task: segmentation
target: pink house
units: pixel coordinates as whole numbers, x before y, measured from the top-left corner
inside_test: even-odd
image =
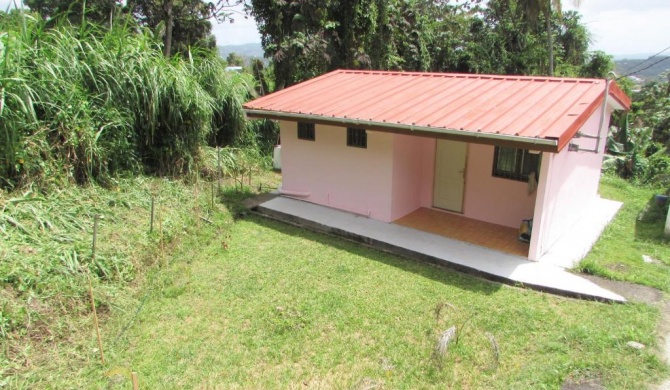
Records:
[[[283,179],[280,192],[284,195],[391,223],[419,209],[438,210],[503,227],[518,228],[523,220],[533,219],[533,229],[527,249],[527,258],[538,261],[601,200],[597,192],[610,115],[613,110],[629,109],[630,100],[613,81],[592,79],[338,70],[247,103],[244,107],[248,117],[276,119],[280,122]]]

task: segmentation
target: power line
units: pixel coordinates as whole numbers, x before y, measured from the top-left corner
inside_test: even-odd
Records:
[[[629,76],[647,69],[669,58],[670,57],[665,57],[658,61],[657,61],[646,67],[638,70],[632,71],[636,68],[641,66],[647,62],[653,59],[666,51],[670,49],[670,46],[669,46],[659,52],[648,58],[642,62],[634,66],[627,70],[625,75],[618,77],[618,79]]]
[[[670,59],[670,57],[665,57],[641,69],[637,70],[633,72],[628,73],[617,78],[617,80],[622,79],[620,78],[626,77],[645,70],[650,68],[655,65],[666,60]]]

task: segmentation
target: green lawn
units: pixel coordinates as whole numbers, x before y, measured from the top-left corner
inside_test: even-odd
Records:
[[[668,370],[649,349],[637,352],[625,346],[630,339],[655,346],[658,310],[643,304],[605,304],[568,299],[484,281],[441,268],[403,259],[354,244],[252,216],[227,226],[228,234],[219,235],[213,226],[187,240],[165,268],[148,275],[148,298],[135,318],[136,307],[119,308],[102,332],[109,341],[130,323],[129,329],[108,348],[105,368],[94,364],[84,377],[101,387],[117,383],[128,386],[127,372],[137,371],[142,388],[502,388],[558,388],[565,379],[599,378],[608,389],[635,388],[668,375]],[[460,327],[460,336],[442,359],[433,354],[438,335],[454,324]]]
[[[601,180],[600,191],[602,197],[624,202],[623,206],[614,220],[606,229],[600,239],[589,254],[582,262],[580,267],[582,271],[618,280],[623,280],[654,287],[670,293],[670,240],[663,237],[664,217],[652,222],[638,221],[638,217],[654,194],[664,193],[664,189],[637,186],[617,177],[604,175]],[[643,262],[642,255],[647,255],[656,260],[655,264]]]
[[[558,388],[566,380],[599,380],[609,389],[641,387],[669,376],[670,371],[655,355],[659,309],[645,304],[604,304],[563,298],[488,282],[441,268],[396,257],[333,237],[321,235],[250,215],[236,220],[245,213],[239,200],[254,193],[260,181],[265,188],[276,186],[278,176],[266,171],[241,193],[232,190],[232,181],[212,209],[211,182],[187,183],[151,178],[121,180],[109,190],[97,187],[76,187],[44,197],[32,193],[0,195],[0,229],[0,388],[130,388],[129,374],[136,370],[142,388],[488,388]],[[662,224],[636,222],[637,215],[656,190],[636,187],[618,179],[604,177],[601,188],[603,196],[627,202],[585,263],[584,271],[668,289],[669,244],[661,237]],[[88,298],[85,268],[91,270],[106,359],[101,365]],[[458,341],[453,340],[444,358],[433,353],[439,335],[453,325],[459,326]],[[96,213],[105,216],[100,222],[96,259],[91,258],[91,226]],[[157,201],[155,230],[147,232],[152,193]],[[627,341],[637,341],[649,346],[640,352],[626,347]],[[641,254],[652,256],[663,264],[643,264]]]

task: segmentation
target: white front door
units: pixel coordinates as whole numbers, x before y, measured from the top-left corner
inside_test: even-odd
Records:
[[[434,207],[457,212],[463,212],[463,200],[465,181],[465,174],[467,150],[467,144],[463,142],[443,140],[437,140],[435,163],[435,169],[433,203]]]

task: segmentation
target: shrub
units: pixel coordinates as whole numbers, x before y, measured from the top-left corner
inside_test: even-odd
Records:
[[[46,30],[43,20],[27,14],[17,12],[0,18],[0,63],[0,175],[3,187],[10,188],[33,181],[44,187],[66,180],[81,183],[107,180],[112,174],[123,171],[137,172],[143,169],[161,174],[181,174],[192,170],[200,148],[210,134],[224,134],[223,141],[227,143],[255,145],[254,128],[247,125],[240,105],[251,96],[254,82],[252,76],[234,75],[224,72],[224,62],[208,52],[197,52],[188,59],[164,57],[158,40],[146,30],[139,30],[133,21],[119,22],[110,29],[87,25],[75,28],[64,22]]]

